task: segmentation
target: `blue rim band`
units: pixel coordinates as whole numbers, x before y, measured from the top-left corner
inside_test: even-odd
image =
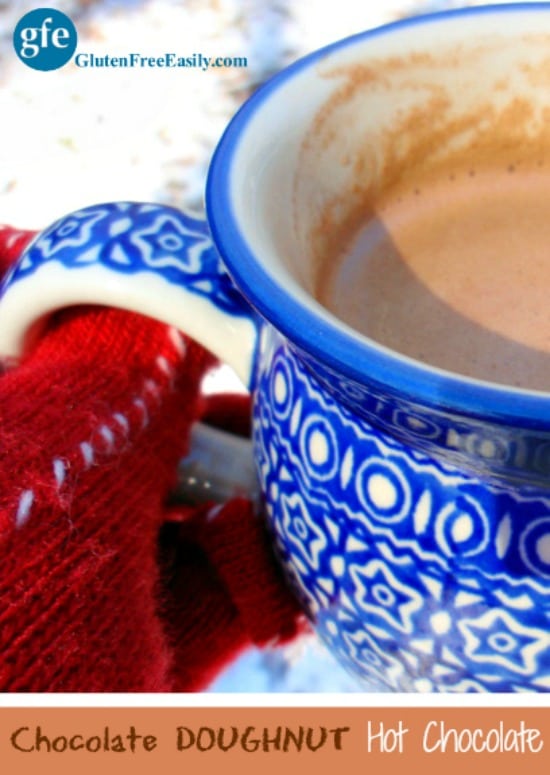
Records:
[[[243,106],[228,125],[212,159],[206,187],[206,205],[209,223],[216,245],[231,275],[250,303],[277,329],[293,343],[341,374],[364,384],[375,383],[404,398],[457,413],[550,431],[550,394],[534,392],[478,381],[426,366],[380,347],[366,339],[335,326],[328,315],[323,317],[286,293],[257,261],[238,225],[231,194],[233,162],[245,129],[263,103],[287,81],[337,50],[377,36],[389,34],[395,30],[457,17],[490,14],[512,14],[525,11],[550,12],[550,2],[506,4],[457,9],[405,19],[346,38],[306,56],[288,67],[259,89]]]

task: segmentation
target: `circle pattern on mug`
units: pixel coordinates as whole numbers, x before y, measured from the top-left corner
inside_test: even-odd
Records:
[[[464,496],[443,508],[436,518],[436,534],[438,542],[444,553],[452,557],[459,555],[465,556],[477,554],[487,547],[489,536],[489,528],[487,516],[471,498]]]
[[[339,456],[337,439],[331,426],[322,415],[312,415],[307,418],[302,427],[300,437],[300,452],[308,473],[313,479],[324,480],[331,479],[337,472],[339,465]]]
[[[399,468],[388,461],[376,460],[367,460],[359,469],[356,476],[357,491],[360,501],[368,513],[372,515],[374,519],[387,523],[400,521],[410,512],[411,502],[411,491]]]
[[[271,378],[271,395],[274,412],[281,419],[285,419],[289,416],[294,404],[292,392],[292,384],[288,367],[282,358],[278,358],[274,363]]]
[[[534,573],[550,580],[550,516],[541,519],[526,528],[521,537],[520,549],[524,562]]]

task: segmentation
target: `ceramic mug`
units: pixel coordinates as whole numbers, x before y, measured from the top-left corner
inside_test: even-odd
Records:
[[[344,40],[299,61],[261,88],[233,119],[220,142],[210,168],[207,189],[208,222],[156,204],[122,203],[92,206],[60,219],[36,238],[5,281],[0,304],[0,353],[17,357],[36,334],[40,319],[60,307],[89,301],[134,309],[179,327],[234,367],[253,394],[253,450],[266,516],[281,564],[322,639],[358,679],[397,691],[550,691],[550,393],[528,391],[459,376],[401,356],[350,329],[316,302],[311,292],[310,238],[320,212],[332,202],[332,220],[344,219],[357,182],[343,155],[361,156],[363,175],[374,176],[383,165],[383,137],[404,107],[414,111],[425,98],[426,64],[430,56],[459,51],[459,65],[431,68],[427,83],[445,93],[458,115],[482,96],[497,112],[519,95],[544,112],[548,84],[527,82],[529,69],[548,62],[550,4],[536,4],[472,9],[406,20]],[[379,84],[365,77],[363,99],[350,102],[349,72],[367,73],[380,62],[407,62],[405,77],[399,67],[387,68]],[[330,102],[339,118],[320,145],[312,142],[323,111]],[[506,73],[514,75],[504,87],[494,89]]]

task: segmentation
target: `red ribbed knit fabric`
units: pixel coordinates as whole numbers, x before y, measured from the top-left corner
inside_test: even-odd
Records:
[[[167,506],[175,480],[177,462],[186,450],[189,427],[207,408],[199,390],[202,377],[213,361],[203,349],[166,326],[131,313],[97,307],[66,310],[56,316],[31,354],[0,377],[0,691],[67,692],[155,692],[196,691],[205,688],[221,669],[248,645],[290,640],[303,630],[305,624],[274,563],[265,529],[247,501],[235,500],[213,513],[210,505],[195,511]],[[0,266],[5,269],[32,235],[0,227]],[[234,416],[243,416],[242,405],[218,400],[210,410],[217,423],[235,424]]]

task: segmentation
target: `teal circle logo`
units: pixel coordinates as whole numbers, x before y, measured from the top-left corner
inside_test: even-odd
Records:
[[[13,36],[13,43],[16,53],[23,63],[36,70],[49,71],[57,69],[65,65],[72,57],[77,45],[77,30],[69,17],[56,9],[46,8],[39,8],[31,11],[22,17],[15,28]]]

